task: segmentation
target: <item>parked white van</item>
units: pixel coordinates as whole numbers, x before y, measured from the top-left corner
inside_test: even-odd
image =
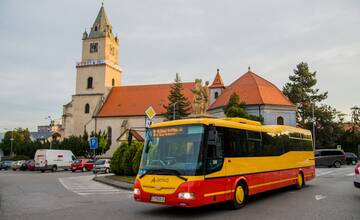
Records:
[[[35,159],[35,169],[42,171],[40,172],[45,172],[45,170],[50,170],[53,172],[57,171],[60,167],[62,169],[69,170],[71,165],[71,164],[76,158],[72,152],[73,151],[67,150],[56,150],[44,149],[40,149],[36,151],[34,161]]]

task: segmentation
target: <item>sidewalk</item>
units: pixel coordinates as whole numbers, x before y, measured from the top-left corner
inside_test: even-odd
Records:
[[[126,190],[128,190],[132,191],[133,189],[133,184],[132,184],[125,182],[114,180],[109,178],[108,174],[107,176],[98,176],[93,178],[93,180],[98,182],[102,183],[118,188]]]

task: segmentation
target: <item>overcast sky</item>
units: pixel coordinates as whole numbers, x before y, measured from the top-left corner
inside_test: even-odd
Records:
[[[249,65],[254,72],[274,83],[281,89],[297,64],[302,61],[307,62],[313,71],[317,71],[318,85],[321,91],[329,91],[329,97],[325,102],[348,114],[352,105],[360,105],[359,85],[360,81],[360,0],[348,1],[287,1],[195,0],[105,0],[105,8],[114,31],[120,39],[119,62],[123,70],[123,85],[135,84],[166,83],[172,82],[176,72],[179,72],[183,81],[192,81],[196,78],[212,81],[218,67],[226,84],[230,83],[246,72]],[[49,123],[44,118],[49,115],[54,118],[61,118],[63,104],[69,102],[75,90],[76,62],[80,61],[82,32],[93,24],[101,4],[100,0],[75,0],[48,1],[42,0],[0,0],[0,133],[4,128],[25,127],[35,130],[36,126]]]

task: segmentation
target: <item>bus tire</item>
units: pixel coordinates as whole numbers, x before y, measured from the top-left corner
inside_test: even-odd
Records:
[[[54,165],[51,170],[52,172],[56,172],[57,171],[57,167],[58,166]]]
[[[304,177],[302,172],[299,172],[297,176],[296,190],[297,188],[298,190],[304,187],[305,184]]]
[[[230,205],[231,209],[239,209],[245,206],[246,203],[248,198],[248,188],[246,183],[242,181],[239,181],[236,187],[235,187],[233,199],[234,200],[230,201]]]

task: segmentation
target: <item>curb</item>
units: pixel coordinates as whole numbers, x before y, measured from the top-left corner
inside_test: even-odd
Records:
[[[107,178],[105,177],[107,176],[102,176],[98,177],[94,177],[93,180],[98,182],[112,186],[118,188],[131,191],[133,190],[133,184],[128,183],[114,180]]]

